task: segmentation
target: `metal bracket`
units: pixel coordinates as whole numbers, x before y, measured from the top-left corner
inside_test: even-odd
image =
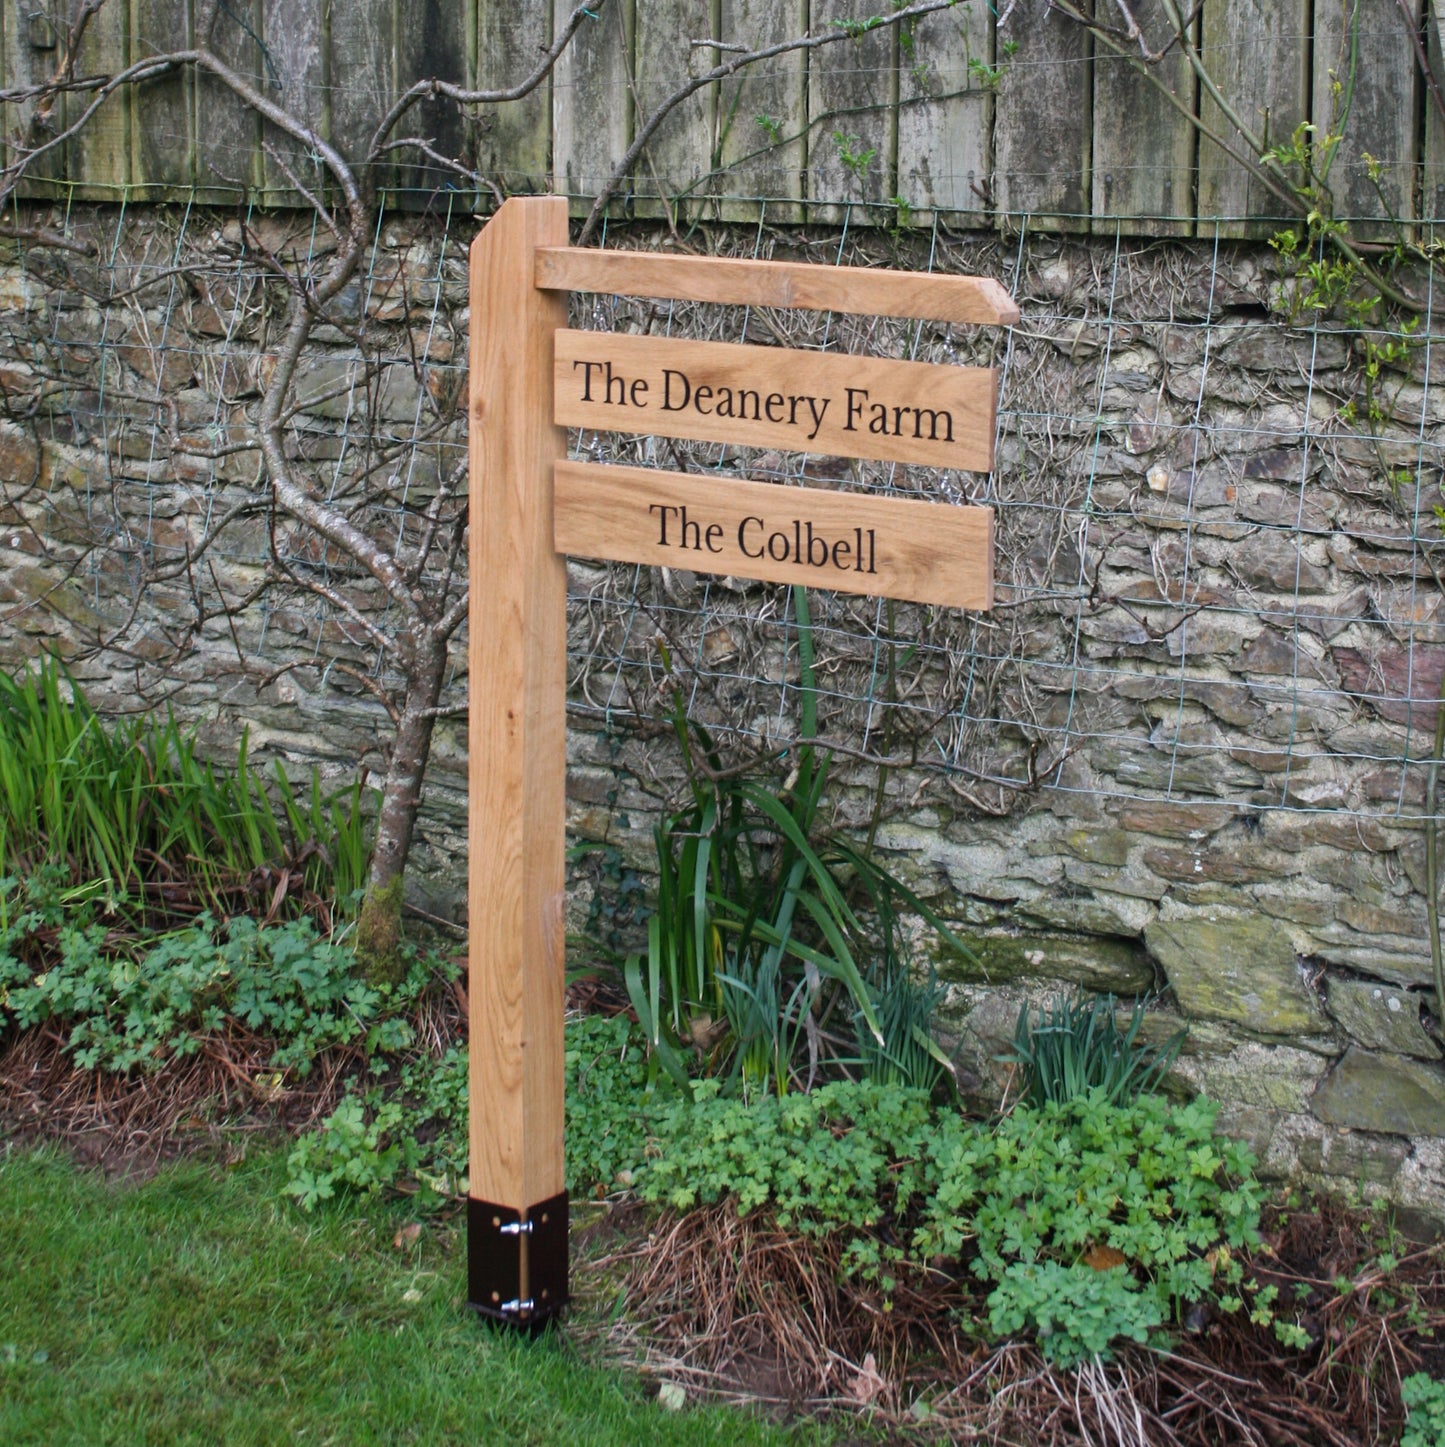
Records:
[[[535,1328],[558,1314],[568,1298],[568,1197],[565,1191],[524,1211],[472,1198],[468,1200],[468,1305],[483,1316],[517,1326]]]

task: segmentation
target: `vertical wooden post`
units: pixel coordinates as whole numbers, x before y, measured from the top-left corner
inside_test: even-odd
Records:
[[[524,1325],[546,1321],[567,1296],[567,1207],[563,1155],[563,1068],[565,748],[565,564],[552,545],[553,463],[565,455],[566,433],[552,423],[553,333],[566,324],[566,294],[535,288],[535,249],[567,244],[567,201],[546,197],[508,199],[477,237],[470,251],[469,996],[470,1146],[469,1303],[487,1315]]]

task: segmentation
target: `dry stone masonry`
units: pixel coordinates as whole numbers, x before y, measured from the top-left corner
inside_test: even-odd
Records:
[[[988,617],[820,593],[813,600],[821,733],[838,746],[838,817],[876,830],[879,847],[974,942],[979,962],[939,959],[968,1093],[995,1101],[1019,1005],[1076,984],[1128,997],[1162,990],[1150,1030],[1190,1029],[1173,1084],[1210,1093],[1275,1174],[1300,1173],[1445,1216],[1445,1071],[1433,1007],[1424,851],[1425,804],[1445,656],[1441,602],[1441,343],[1428,316],[1381,387],[1382,424],[1364,423],[1363,340],[1307,313],[1289,321],[1291,279],[1265,245],[939,233],[933,266],[1003,279],[1024,311],[1012,333],[579,297],[572,325],[998,366],[1003,374],[997,473],[983,476],[584,432],[577,456],[994,504],[999,514],[998,608]],[[7,667],[58,650],[103,707],[175,706],[223,753],[247,724],[255,751],[339,777],[380,763],[387,720],[358,675],[384,680],[393,667],[338,612],[283,586],[276,560],[324,569],[365,616],[385,619],[382,600],[306,536],[269,519],[257,452],[244,449],[275,340],[275,285],[232,217],[134,209],[34,216],[96,246],[95,255],[15,246],[0,256],[0,646]],[[797,733],[797,640],[786,593],[769,585],[603,566],[572,561],[571,822],[576,839],[601,846],[579,860],[571,912],[597,934],[634,928],[655,811],[677,779],[661,720],[677,685],[695,716],[751,746],[780,750]],[[382,472],[396,519],[463,458],[467,227],[412,217],[387,221],[336,325],[319,327],[298,388],[291,444],[312,474],[343,490]],[[464,911],[465,748],[459,719],[445,718],[436,737],[412,887],[419,908],[452,920]],[[926,243],[853,233],[844,261],[924,267]],[[772,255],[833,260],[837,232],[763,231]],[[197,566],[157,580],[220,512],[254,502]],[[276,256],[305,255],[308,221],[255,219],[255,238]],[[712,244],[750,255],[759,235],[751,225]],[[668,244],[637,227],[608,244]],[[445,702],[466,702],[459,670]]]

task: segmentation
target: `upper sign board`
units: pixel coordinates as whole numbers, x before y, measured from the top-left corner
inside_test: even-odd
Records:
[[[986,471],[992,468],[997,388],[994,370],[890,360],[842,354],[563,329],[555,335],[554,420],[563,425],[918,464],[937,468]]]

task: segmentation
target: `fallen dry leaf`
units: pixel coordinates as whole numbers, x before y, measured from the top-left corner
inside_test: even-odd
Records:
[[[407,1249],[416,1243],[423,1229],[422,1224],[418,1222],[412,1222],[401,1227],[394,1237],[393,1244],[396,1249],[401,1250]]]
[[[1082,1257],[1083,1263],[1097,1271],[1103,1271],[1127,1264],[1127,1259],[1124,1253],[1110,1246],[1100,1244],[1091,1247]]]
[[[877,1370],[875,1355],[870,1352],[865,1356],[863,1364],[856,1373],[848,1388],[850,1395],[861,1405],[867,1405],[871,1403],[886,1390],[887,1383]]]

